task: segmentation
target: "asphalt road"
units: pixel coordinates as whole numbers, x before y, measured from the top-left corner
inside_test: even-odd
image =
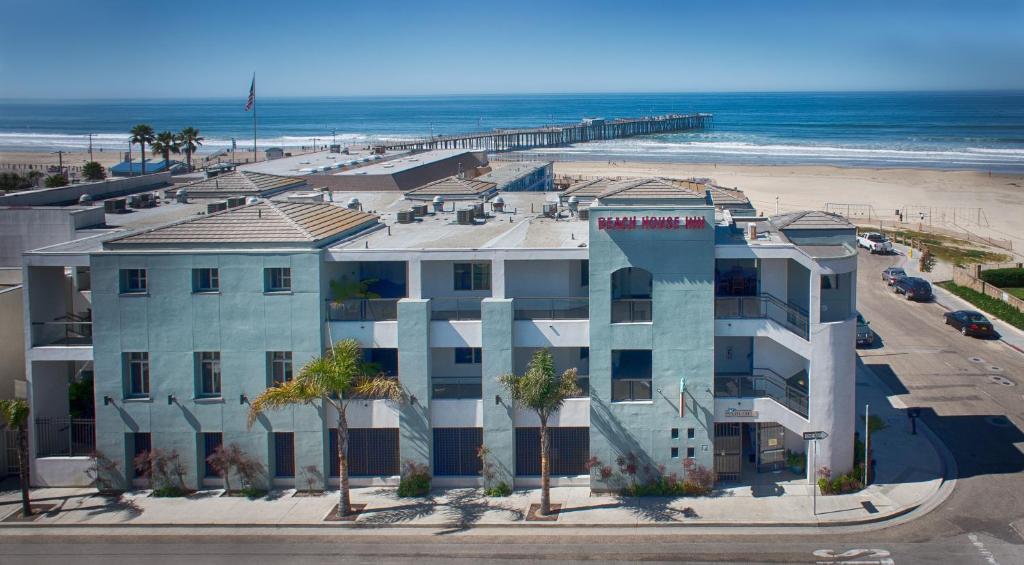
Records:
[[[782,529],[763,528],[758,530],[658,528],[611,530],[580,529],[474,530],[447,533],[428,530],[353,530],[324,535],[323,530],[205,531],[164,529],[159,531],[101,531],[69,537],[0,535],[0,564],[29,563],[91,564],[130,563],[226,563],[462,563],[606,562],[767,563],[1024,564],[1024,398],[1024,355],[999,341],[968,338],[943,325],[941,305],[912,303],[890,293],[880,279],[881,270],[900,261],[900,257],[873,257],[862,252],[858,284],[859,307],[880,338],[876,347],[859,352],[862,360],[894,390],[903,404],[922,408],[924,422],[951,448],[960,474],[952,495],[940,506],[926,515],[901,523],[856,528]]]

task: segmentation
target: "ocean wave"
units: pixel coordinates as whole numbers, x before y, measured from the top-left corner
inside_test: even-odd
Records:
[[[0,151],[88,151],[90,144],[88,135],[77,134],[6,132],[0,132]],[[375,135],[362,133],[338,133],[334,138],[339,144],[353,144],[406,141],[420,137],[412,134]],[[92,135],[92,147],[94,151],[127,151],[129,134],[100,133]],[[313,146],[314,135],[281,135],[272,137],[257,137],[257,146],[263,148],[274,146],[287,147]],[[229,149],[232,143],[230,137],[219,136],[205,137],[199,153]],[[235,137],[236,149],[244,150],[252,145],[252,137]],[[315,135],[317,145],[326,145],[331,143],[332,137],[328,135]],[[137,151],[138,147],[133,145],[131,149]]]

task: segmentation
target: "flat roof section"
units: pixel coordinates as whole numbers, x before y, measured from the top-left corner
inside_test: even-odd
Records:
[[[395,159],[384,161],[350,170],[333,173],[337,176],[366,175],[391,175],[410,170],[468,153],[479,153],[483,151],[464,149],[451,149],[447,150],[435,150],[419,153],[411,154]]]
[[[301,176],[335,172],[345,167],[365,167],[372,163],[380,162],[385,159],[392,159],[408,154],[408,151],[391,151],[384,155],[376,155],[368,150],[359,150],[349,147],[349,153],[332,153],[328,151],[318,151],[251,163],[238,166],[239,170],[289,176]]]
[[[499,190],[504,190],[504,186],[552,165],[550,161],[522,161],[518,162],[491,162],[495,168],[491,171],[476,178],[479,180],[495,183]]]

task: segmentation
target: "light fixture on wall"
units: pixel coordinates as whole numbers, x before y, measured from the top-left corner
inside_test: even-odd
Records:
[[[239,397],[239,404],[242,405],[246,404],[249,400],[246,394],[242,393]]]
[[[495,395],[495,405],[500,405],[502,401],[502,399],[500,395]]]
[[[169,405],[173,405],[176,400],[176,398],[173,394],[169,394],[167,398],[167,404]]]
[[[113,403],[113,399],[109,396],[105,395],[103,398],[103,402],[104,406],[107,406]]]
[[[410,403],[411,405],[415,405],[417,402],[417,398],[415,395],[411,395],[410,398]]]

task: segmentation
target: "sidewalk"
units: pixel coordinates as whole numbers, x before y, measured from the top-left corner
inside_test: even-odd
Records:
[[[556,522],[525,521],[530,504],[539,502],[539,489],[517,491],[507,498],[487,498],[476,488],[436,490],[428,498],[398,499],[393,489],[376,487],[356,488],[352,491],[353,502],[368,505],[355,522],[327,522],[323,521],[337,503],[337,491],[314,497],[293,497],[294,491],[278,491],[258,500],[220,496],[220,490],[202,491],[187,498],[151,498],[146,491],[126,493],[119,501],[100,496],[92,489],[39,488],[32,492],[34,503],[57,504],[57,509],[29,523],[0,522],[0,528],[48,526],[318,526],[331,528],[361,526],[452,528],[525,526],[622,527],[653,526],[832,526],[868,523],[899,517],[924,504],[933,505],[949,494],[951,483],[943,483],[948,455],[937,452],[925,430],[911,436],[907,416],[891,405],[881,382],[869,369],[858,363],[857,384],[858,427],[863,437],[863,408],[866,403],[887,425],[872,436],[871,445],[877,464],[877,482],[857,494],[817,497],[817,515],[812,510],[812,489],[803,478],[786,480],[787,473],[755,475],[752,485],[724,487],[710,496],[689,498],[623,498],[607,495],[592,495],[586,487],[553,487],[552,502],[564,505]],[[18,511],[19,492],[13,490],[0,493],[0,519]]]

